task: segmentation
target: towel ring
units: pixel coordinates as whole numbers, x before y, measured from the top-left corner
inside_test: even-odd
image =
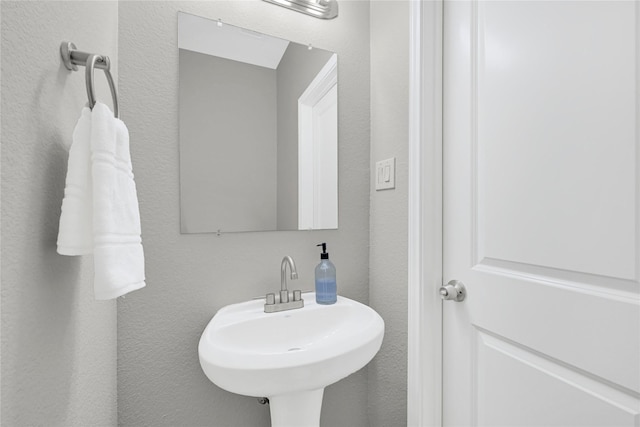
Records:
[[[117,119],[119,116],[117,94],[114,81],[110,71],[110,60],[108,56],[105,56],[78,51],[72,42],[62,42],[60,50],[64,65],[68,69],[74,71],[78,70],[78,65],[85,66],[85,77],[87,94],[90,108],[93,109],[96,103],[96,99],[94,85],[94,69],[97,68],[104,70],[108,82],[112,97],[113,103],[114,115]]]

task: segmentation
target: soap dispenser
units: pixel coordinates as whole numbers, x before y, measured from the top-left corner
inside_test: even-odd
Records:
[[[315,279],[316,301],[317,303],[326,305],[333,304],[337,301],[337,293],[336,270],[334,265],[329,259],[329,255],[326,250],[326,243],[321,243],[316,246],[322,246],[321,261],[315,268]]]

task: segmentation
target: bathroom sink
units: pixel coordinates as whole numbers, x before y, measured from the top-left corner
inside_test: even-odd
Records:
[[[315,302],[315,293],[303,294],[304,308],[274,313],[264,313],[264,299],[248,301],[227,306],[219,310],[206,327],[201,337],[198,350],[201,366],[207,377],[221,388],[234,393],[259,397],[268,397],[271,405],[272,425],[294,425],[299,422],[308,425],[318,425],[311,418],[319,417],[323,389],[362,368],[375,356],[381,345],[384,332],[384,321],[374,310],[367,306],[347,298],[338,296],[337,303],[330,305],[320,305]],[[305,421],[292,419],[298,411]],[[279,411],[287,420],[277,417]]]

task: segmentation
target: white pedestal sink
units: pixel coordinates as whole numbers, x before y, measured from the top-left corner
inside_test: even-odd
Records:
[[[274,313],[264,313],[264,300],[254,300],[227,306],[219,310],[207,325],[200,339],[198,351],[202,369],[210,380],[221,388],[234,393],[258,397],[268,397],[270,401],[272,427],[300,426],[319,426],[321,405],[324,388],[355,372],[363,367],[375,356],[381,345],[384,332],[384,321],[372,308],[341,296],[334,305],[320,305],[315,302],[315,293],[303,294],[304,308]]]

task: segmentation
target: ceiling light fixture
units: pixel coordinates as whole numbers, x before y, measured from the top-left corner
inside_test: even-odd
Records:
[[[312,16],[322,19],[332,19],[338,16],[338,7],[337,0],[262,0],[264,1],[284,7]]]

